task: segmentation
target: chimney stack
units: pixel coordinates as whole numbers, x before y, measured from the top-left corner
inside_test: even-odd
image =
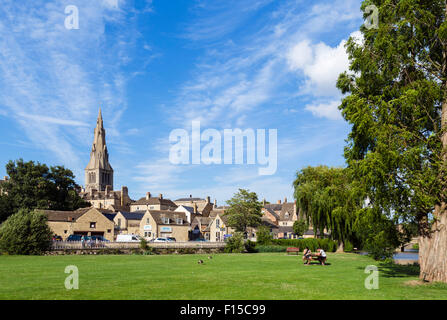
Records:
[[[214,199],[214,208],[218,207],[217,206],[217,199]]]
[[[151,194],[152,193],[148,192],[146,194],[146,200],[149,200],[151,198]]]
[[[159,199],[162,200],[163,199],[163,195],[161,194],[159,194]]]
[[[4,176],[4,180],[7,181],[9,180],[9,177],[8,176]]]
[[[266,199],[264,197],[263,199],[263,204],[264,208],[266,204]]]
[[[279,200],[278,199],[277,204],[281,204],[281,200]]]
[[[194,203],[194,213],[197,214],[198,208],[197,209],[197,205],[198,204]]]
[[[125,206],[125,201],[128,195],[128,188],[126,186],[122,186],[121,189],[121,195],[120,204],[121,206]]]
[[[287,197],[284,198],[284,203],[287,203]]]
[[[209,202],[210,204],[210,196],[207,196],[206,200],[208,204]]]

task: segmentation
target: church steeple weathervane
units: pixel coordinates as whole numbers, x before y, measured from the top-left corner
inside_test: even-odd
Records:
[[[96,127],[94,130],[94,139],[89,162],[85,170],[85,187],[86,191],[95,190],[102,191],[106,190],[106,186],[110,186],[113,191],[113,169],[109,162],[109,156],[106,144],[106,135],[103,123],[101,108],[99,110]]]

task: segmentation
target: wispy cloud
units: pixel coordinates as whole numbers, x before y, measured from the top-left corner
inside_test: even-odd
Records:
[[[124,0],[113,0],[93,1],[85,0],[61,1],[34,1],[25,7],[16,1],[5,0],[0,7],[0,107],[8,110],[7,116],[15,119],[35,146],[53,153],[56,158],[79,173],[79,169],[83,168],[85,159],[80,159],[76,147],[80,145],[87,149],[91,141],[91,127],[96,116],[99,105],[106,110],[105,115],[116,115],[110,119],[111,135],[118,135],[116,128],[122,113],[126,107],[125,94],[125,86],[126,78],[121,71],[128,44],[117,41],[104,32],[108,24],[118,25],[127,21],[122,9],[125,4]],[[79,30],[69,30],[65,28],[65,5],[76,5],[79,10]],[[130,38],[125,34],[120,34],[117,38]],[[131,27],[126,33],[132,33]]]

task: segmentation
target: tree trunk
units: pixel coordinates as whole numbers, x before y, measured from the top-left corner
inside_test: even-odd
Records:
[[[420,275],[421,280],[433,282],[447,282],[447,217],[445,209],[445,206],[435,208],[435,214],[438,220],[433,225],[429,232],[423,232],[419,239],[419,253]]]
[[[339,241],[337,250],[336,251],[337,253],[341,253],[339,252],[343,253],[344,251],[344,245],[343,241]]]
[[[419,221],[419,251],[420,279],[432,282],[442,282],[447,283],[447,206],[445,198],[445,179],[445,175],[447,167],[447,80],[445,80],[447,75],[447,46],[444,41],[442,54],[443,56],[443,63],[440,71],[443,79],[443,98],[441,114],[441,130],[444,130],[441,137],[442,147],[442,158],[443,164],[440,171],[439,182],[444,188],[441,195],[441,204],[435,206],[434,215],[435,221],[429,229],[427,216]],[[447,16],[447,0],[445,6],[445,16]]]

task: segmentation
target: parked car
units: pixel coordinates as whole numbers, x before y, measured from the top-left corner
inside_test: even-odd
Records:
[[[153,241],[156,242],[168,242],[168,239],[166,238],[157,238]]]
[[[195,239],[192,241],[205,242],[208,240],[201,238],[196,238],[198,239]]]
[[[67,241],[81,241],[81,239],[82,235],[69,235],[69,238],[68,236]],[[87,237],[86,235],[85,237]]]
[[[140,242],[141,240],[141,238],[137,235],[118,235],[116,241],[119,242]]]
[[[176,238],[170,237],[168,237],[167,240],[169,242],[176,242]]]
[[[102,236],[91,236],[91,239],[95,241],[97,240],[103,242],[111,242]]]
[[[54,236],[53,236],[52,240],[55,241],[62,241],[63,240],[61,236],[56,235]]]

